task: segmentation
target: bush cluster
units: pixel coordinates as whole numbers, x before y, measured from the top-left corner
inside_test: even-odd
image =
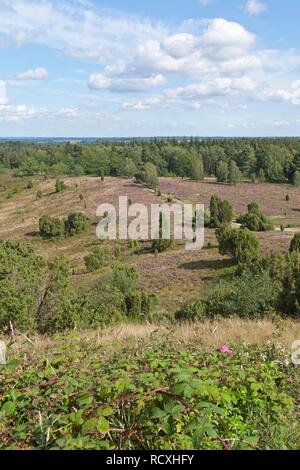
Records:
[[[41,235],[46,238],[52,238],[57,239],[72,236],[84,232],[90,228],[91,222],[89,217],[82,213],[70,213],[66,219],[62,219],[51,217],[48,215],[41,217],[39,221],[39,231]]]

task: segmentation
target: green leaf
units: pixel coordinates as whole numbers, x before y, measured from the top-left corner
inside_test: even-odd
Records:
[[[107,421],[105,417],[100,417],[97,421],[97,427],[98,431],[102,433],[102,434],[106,434],[109,430],[110,429],[110,425],[108,421]]]
[[[83,435],[85,435],[92,431],[95,431],[97,428],[98,424],[98,420],[95,418],[91,418],[84,422],[82,426],[82,431]]]
[[[14,359],[12,360],[11,361],[7,363],[6,368],[10,370],[14,370],[18,368],[20,364],[18,360]]]
[[[161,409],[157,407],[153,407],[155,408],[152,408],[151,413],[151,418],[162,418],[166,416],[167,414],[167,412],[166,411]]]
[[[92,395],[88,393],[85,393],[77,397],[76,401],[79,406],[83,406],[88,405],[92,403],[94,399]]]
[[[14,414],[16,410],[16,406],[14,402],[10,401],[7,401],[2,405],[1,412],[4,412],[5,414],[10,415]]]

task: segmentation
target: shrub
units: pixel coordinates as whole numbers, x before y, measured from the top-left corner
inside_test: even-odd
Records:
[[[240,317],[246,317],[254,319],[261,318],[265,315],[275,311],[280,289],[279,283],[272,278],[268,272],[264,271],[260,273],[254,273],[246,272],[234,279],[232,283],[227,286],[217,290],[209,297],[205,300],[205,308],[207,316],[221,315],[226,317],[236,315]]]
[[[286,266],[281,273],[281,283],[282,287],[277,306],[278,310],[283,313],[290,316],[300,317],[300,253],[297,251],[293,251],[290,256],[285,259]]]
[[[247,228],[243,228],[237,229],[229,227],[222,227],[217,230],[217,236],[219,243],[219,250],[220,254],[225,255],[229,255],[233,258],[236,263],[241,264],[249,264],[257,259],[258,255],[259,241],[255,235],[250,232]]]
[[[67,189],[67,187],[63,181],[59,179],[57,179],[55,185],[55,189],[56,193],[58,193],[63,191]]]
[[[82,213],[73,213],[69,214],[67,219],[65,222],[65,230],[68,235],[71,236],[82,233],[86,231],[90,228],[91,222],[90,218],[84,214]]]
[[[38,331],[43,334],[45,333],[52,334],[58,332],[62,332],[67,329],[74,329],[76,326],[76,320],[78,314],[75,303],[75,293],[70,285],[69,278],[72,272],[70,264],[63,256],[59,256],[49,264],[49,273],[45,287],[44,294],[38,310]]]
[[[104,247],[98,247],[94,248],[93,252],[88,255],[84,258],[85,265],[87,269],[89,272],[93,272],[98,270],[104,267],[109,259],[109,255],[107,251]]]
[[[300,234],[296,234],[291,242],[289,251],[291,252],[289,253],[296,252],[300,252]]]
[[[36,255],[32,247],[9,241],[0,241],[0,330],[9,329],[10,322],[16,327],[22,330],[35,330],[37,327],[37,314],[41,298],[43,297],[43,287],[46,270],[46,264],[40,256]]]
[[[138,184],[144,184],[151,188],[156,189],[159,185],[159,183],[156,166],[149,162],[145,164],[145,167],[143,171],[138,171],[135,175],[135,179]]]
[[[252,203],[248,205],[248,213],[244,215],[240,215],[237,219],[237,222],[241,224],[245,227],[251,231],[259,232],[260,231],[271,231],[275,229],[273,225],[269,219],[264,215],[260,209],[259,205],[256,203]]]
[[[206,318],[213,318],[217,316],[229,317],[234,316],[245,317],[253,319],[258,319],[263,317],[268,314],[275,312],[276,307],[280,290],[280,283],[271,276],[266,270],[258,273],[252,273],[248,271],[243,273],[238,277],[233,278],[232,281],[214,290],[213,294],[209,295],[206,299],[186,303],[176,312],[175,316],[176,320],[183,320],[194,321]]]
[[[72,236],[83,232],[87,230],[90,226],[91,222],[89,218],[85,214],[79,213],[71,213],[66,220],[51,217],[47,215],[40,218],[39,223],[39,229],[40,233],[43,237],[54,238],[61,238],[65,236]]]
[[[202,300],[199,300],[195,302],[190,302],[190,301],[185,303],[176,311],[175,315],[175,319],[180,321],[183,320],[188,321],[192,321],[201,320],[205,315],[205,306]]]
[[[219,225],[229,224],[232,222],[233,216],[233,212],[232,207],[229,202],[225,200],[221,200],[221,199],[214,195],[212,195],[210,203],[210,228],[217,228],[221,226]]]
[[[163,232],[164,226],[167,222],[164,217],[162,213],[160,213],[159,224],[159,233],[157,234],[157,238],[152,241],[151,250],[155,253],[161,253],[168,250],[172,246],[173,242],[172,238],[168,239],[164,239],[163,236]]]
[[[132,293],[132,292],[136,290],[139,282],[139,277],[138,273],[134,267],[128,266],[117,266],[113,271],[111,277],[111,281],[113,286],[117,288],[123,295],[128,295]]]
[[[42,199],[43,195],[42,191],[40,190],[38,190],[36,194],[36,200],[38,200]]]
[[[39,229],[41,236],[49,238],[60,238],[64,237],[66,233],[65,230],[65,221],[57,218],[53,218],[47,215],[44,216],[39,219]]]

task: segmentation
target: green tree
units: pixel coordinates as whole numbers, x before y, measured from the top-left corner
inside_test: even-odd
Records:
[[[67,218],[65,222],[65,230],[68,235],[71,236],[87,231],[90,227],[91,225],[91,221],[89,217],[84,214],[79,212],[80,213],[74,212],[76,213],[70,213]]]
[[[297,187],[299,187],[300,185],[300,171],[295,171],[293,174],[292,180],[292,184]]]
[[[202,160],[198,157],[199,158],[195,157],[191,159],[190,175],[191,179],[196,181],[200,181],[204,179],[204,169]]]
[[[42,236],[48,238],[60,238],[64,237],[66,233],[65,230],[65,221],[58,218],[53,218],[47,215],[44,216],[42,216],[39,220],[39,231],[41,235]]]
[[[105,248],[100,246],[95,248],[92,252],[84,258],[85,265],[87,269],[89,272],[93,272],[98,270],[104,267],[107,263],[109,259],[109,254]]]
[[[163,237],[163,233],[165,226],[167,223],[162,213],[160,213],[159,217],[159,233],[157,234],[157,238],[152,241],[151,250],[155,253],[161,253],[168,250],[172,246],[173,242],[172,238],[168,239],[164,239]]]
[[[300,252],[300,234],[296,234],[291,242],[289,251],[291,252],[289,253],[296,252]]]
[[[242,177],[242,175],[235,161],[231,160],[229,164],[228,175],[228,182],[231,184],[236,184],[240,182]]]
[[[219,244],[219,250],[220,254],[224,255],[228,255],[232,257],[237,264],[243,264],[247,265],[255,261],[258,257],[259,241],[257,237],[253,234],[246,228],[237,229],[227,226],[221,228],[217,230],[217,236]]]
[[[14,327],[23,331],[37,329],[37,312],[41,297],[43,295],[44,283],[46,272],[46,265],[42,258],[36,254],[31,246],[9,241],[0,241],[0,330],[8,330],[11,323]]]
[[[220,161],[217,166],[216,177],[217,175],[217,181],[221,183],[227,183],[228,181],[228,163],[225,161]]]
[[[42,191],[40,190],[38,190],[36,194],[36,200],[38,200],[42,199],[43,195]]]
[[[38,309],[37,316],[38,329],[40,333],[45,333],[52,334],[59,331],[63,331],[67,329],[74,329],[76,325],[76,321],[78,313],[75,306],[75,294],[69,283],[69,278],[72,272],[70,264],[63,256],[58,256],[53,262],[49,263],[49,272],[47,278],[43,296]]]
[[[210,203],[210,226],[211,228],[215,228],[219,227],[220,223],[219,210],[219,199],[217,196],[213,195],[211,198]]]

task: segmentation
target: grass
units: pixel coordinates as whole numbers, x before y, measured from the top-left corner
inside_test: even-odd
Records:
[[[237,318],[206,320],[202,322],[176,324],[167,322],[163,324],[153,323],[127,323],[90,330],[79,331],[80,337],[88,342],[99,346],[120,347],[132,346],[138,344],[140,340],[150,338],[154,333],[159,335],[168,337],[172,341],[193,344],[200,344],[206,350],[218,348],[221,344],[242,343],[261,346],[267,341],[271,344],[280,344],[287,348],[291,347],[292,343],[300,338],[300,321],[265,319],[256,321]],[[13,354],[32,349],[37,353],[43,353],[52,347],[56,347],[59,343],[54,337],[35,335],[15,335],[10,350]]]

